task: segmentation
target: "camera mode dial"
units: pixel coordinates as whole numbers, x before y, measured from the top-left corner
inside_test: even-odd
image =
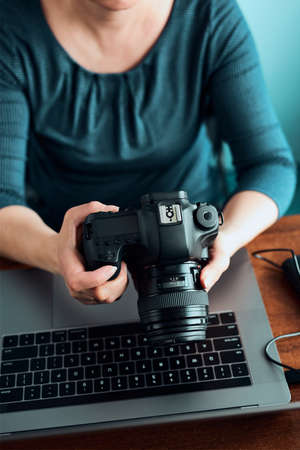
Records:
[[[204,203],[200,203],[195,213],[195,221],[198,226],[204,229],[210,229],[216,227],[218,223],[219,219],[218,213],[215,207]]]

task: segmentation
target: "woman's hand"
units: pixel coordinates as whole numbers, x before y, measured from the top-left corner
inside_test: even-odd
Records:
[[[221,276],[228,268],[230,263],[230,259],[233,254],[229,244],[229,241],[225,233],[220,230],[218,235],[209,251],[210,258],[209,262],[202,270],[200,276],[200,281],[203,286],[208,292],[212,287],[218,280]]]
[[[232,196],[226,205],[223,212],[224,220],[224,225],[220,228],[219,233],[210,251],[210,260],[208,264],[202,271],[200,276],[200,280],[205,289],[210,290],[223,273],[229,266],[231,256],[242,247],[246,245],[254,238],[274,223],[278,217],[278,209],[273,200],[266,195],[262,193],[254,191],[241,191]]]
[[[87,216],[92,213],[103,211],[108,212],[108,211],[117,212],[119,208],[113,205],[105,205],[96,201],[74,207],[70,209],[66,212],[60,232],[56,235],[58,267],[59,272],[63,277],[70,294],[79,301],[85,304],[112,303],[122,295],[126,288],[128,280],[126,263],[122,262],[121,271],[116,279],[108,281],[116,271],[116,267],[107,265],[93,271],[86,271],[84,265],[82,256],[78,250],[78,243],[82,236],[82,224]]]
[[[223,273],[229,266],[231,256],[238,250],[248,244],[254,238],[274,223],[278,217],[278,210],[277,206],[272,199],[262,193],[254,191],[241,191],[232,196],[226,205],[223,212],[224,220],[224,225],[219,229],[219,233],[210,251],[210,260],[208,264],[202,271],[200,276],[200,280],[205,289],[210,290]]]

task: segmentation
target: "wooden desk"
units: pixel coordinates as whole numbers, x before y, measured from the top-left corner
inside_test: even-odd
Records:
[[[267,449],[282,450],[293,450],[300,449],[300,409],[277,413],[230,419],[186,422],[178,424],[155,426],[108,431],[86,434],[79,434],[6,443],[1,446],[2,450],[51,450],[56,449],[63,450],[145,450],[196,450],[200,449],[211,450],[215,449],[230,450],[263,450]],[[252,257],[252,260],[273,331],[274,335],[300,330],[300,302],[280,270]],[[300,215],[284,217],[272,227],[253,241],[248,247],[249,253],[266,248],[285,247],[292,248],[300,255]],[[300,338],[279,343],[279,349],[282,360],[293,366],[300,367]],[[292,387],[292,401],[300,401],[300,385]],[[289,254],[273,254],[268,255],[277,262],[282,262]]]

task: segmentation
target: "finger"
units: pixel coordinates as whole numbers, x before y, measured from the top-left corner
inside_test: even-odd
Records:
[[[68,210],[65,216],[66,222],[71,224],[76,227],[80,225],[85,219],[89,215],[98,212],[109,212],[107,211],[117,212],[119,209],[119,207],[115,205],[106,205],[100,202],[96,201],[91,201],[91,202],[74,207]]]
[[[70,264],[67,269],[65,275],[65,280],[68,286],[72,292],[80,292],[89,289],[95,288],[100,286],[106,283],[116,272],[117,268],[114,266],[107,265],[93,271],[86,271],[82,270],[75,272],[75,265]]]
[[[121,269],[119,274],[117,278],[113,280],[107,282],[103,285],[94,288],[94,294],[96,299],[101,302],[106,303],[111,303],[118,299],[121,295],[122,296],[128,284],[128,280],[127,267],[123,261],[121,264]]]
[[[219,252],[220,253],[215,252],[212,256],[209,263],[202,270],[200,276],[200,281],[202,285],[208,292],[217,281],[218,281],[221,276],[227,269],[229,265],[230,259],[226,254]]]

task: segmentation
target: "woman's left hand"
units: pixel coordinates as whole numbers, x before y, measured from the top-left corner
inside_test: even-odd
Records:
[[[212,246],[209,250],[209,262],[202,270],[200,276],[200,280],[203,287],[208,291],[212,288],[212,287],[218,280],[221,276],[228,268],[230,263],[230,259],[232,255],[232,251],[231,251],[228,238],[224,232],[220,231]]]

